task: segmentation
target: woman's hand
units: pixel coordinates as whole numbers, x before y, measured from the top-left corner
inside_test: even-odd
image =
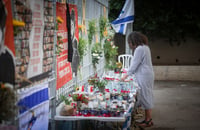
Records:
[[[126,75],[122,77],[121,80],[121,81],[125,81],[125,79],[129,76],[127,75]]]
[[[123,77],[122,76],[121,81],[124,81],[126,79]]]

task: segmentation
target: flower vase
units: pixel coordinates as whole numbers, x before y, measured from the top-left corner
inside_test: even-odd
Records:
[[[105,87],[100,87],[98,88],[101,93],[104,93],[105,91]]]
[[[79,112],[81,105],[81,101],[77,101],[77,109]]]
[[[97,70],[96,65],[93,65],[94,73],[95,76],[97,74]]]
[[[108,73],[109,77],[112,78],[114,77],[114,70],[109,70]]]

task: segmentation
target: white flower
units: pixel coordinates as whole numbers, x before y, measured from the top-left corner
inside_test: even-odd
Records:
[[[97,59],[100,59],[102,57],[98,56]]]
[[[6,83],[3,85],[7,88],[13,89],[13,85],[9,83]]]
[[[111,42],[111,47],[113,44],[113,42]]]
[[[94,57],[97,56],[99,55],[95,53],[92,54]]]

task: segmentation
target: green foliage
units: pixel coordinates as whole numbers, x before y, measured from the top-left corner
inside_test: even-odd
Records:
[[[114,70],[117,66],[116,65],[116,57],[118,54],[118,47],[114,45],[111,39],[105,39],[104,50],[104,55],[106,64],[105,67],[106,68],[110,70]]]
[[[102,88],[106,86],[107,85],[107,81],[103,80],[97,80],[95,83],[95,87]]]
[[[194,39],[199,40],[200,38],[200,19],[199,15],[200,13],[199,6],[200,5],[196,4],[196,1],[192,1],[188,2],[187,0],[183,0],[179,1],[175,0],[168,1],[164,0],[152,0],[154,1],[146,0],[136,0],[134,1],[135,5],[135,19],[133,25],[133,30],[136,30],[141,32],[145,34],[152,40],[159,38],[163,38],[169,41],[170,45],[172,45],[175,43],[179,45],[183,42],[185,42],[187,37],[190,37]],[[110,0],[109,2],[110,7],[109,14],[109,21],[111,21],[115,20],[118,16],[120,11],[124,4],[125,0],[121,1],[122,0]]]
[[[14,90],[12,85],[8,84],[5,84],[0,82],[0,104],[1,102],[0,109],[0,124],[4,121],[10,121],[14,119],[16,115],[16,111],[13,111],[17,109],[16,103],[17,97],[17,96]]]
[[[83,94],[73,94],[72,97],[73,101],[81,101],[83,103],[87,104],[88,102],[88,98]]]
[[[109,12],[108,16],[109,14],[109,20],[110,22],[114,20],[119,16],[120,12],[122,9],[125,2],[125,0],[109,0],[109,10],[110,8]]]
[[[100,40],[101,42],[104,37],[104,32],[106,31],[107,19],[103,16],[102,15],[99,19],[99,23],[100,33]]]
[[[96,20],[94,19],[95,20],[90,20],[88,24],[89,29],[88,30],[88,39],[90,46],[92,44],[92,40],[97,30],[96,25]]]
[[[135,15],[134,28],[134,30],[137,30],[142,32],[146,34],[152,39],[149,40],[152,40],[159,37],[159,38],[163,38],[168,40],[171,45],[175,43],[180,46],[181,42],[185,42],[187,37],[191,37],[195,39],[199,39],[200,33],[200,27],[198,26],[200,22],[199,14],[200,12],[197,8],[199,8],[198,5],[195,5],[195,2],[189,2],[185,0],[179,1],[180,2],[174,1],[170,1],[158,0],[150,1],[146,0],[146,1],[135,0],[135,10],[137,11],[137,15]]]
[[[63,95],[61,95],[61,100],[65,102],[66,105],[70,105],[71,103],[71,101]]]
[[[83,56],[85,56],[87,49],[87,42],[84,38],[80,37],[79,38],[78,50],[80,57],[80,63],[83,59]]]
[[[96,66],[99,62],[99,61],[102,56],[102,52],[103,50],[101,48],[101,44],[99,43],[95,43],[92,48],[91,53],[92,57],[92,61],[93,67],[97,68],[96,67]]]
[[[112,44],[112,43],[111,39],[105,39],[104,50],[104,55],[106,62],[109,62],[111,60],[115,60],[117,53],[118,55],[117,49],[118,51],[118,47]]]
[[[117,68],[117,64],[116,66],[115,62],[109,62],[105,65],[105,69],[106,68],[109,70],[115,70]]]

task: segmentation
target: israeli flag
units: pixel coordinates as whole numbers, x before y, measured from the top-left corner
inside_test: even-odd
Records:
[[[111,23],[112,26],[116,33],[120,33],[125,35],[126,31],[126,28],[128,23],[132,23],[134,20],[134,0],[126,0],[126,1],[120,14],[118,18]]]

